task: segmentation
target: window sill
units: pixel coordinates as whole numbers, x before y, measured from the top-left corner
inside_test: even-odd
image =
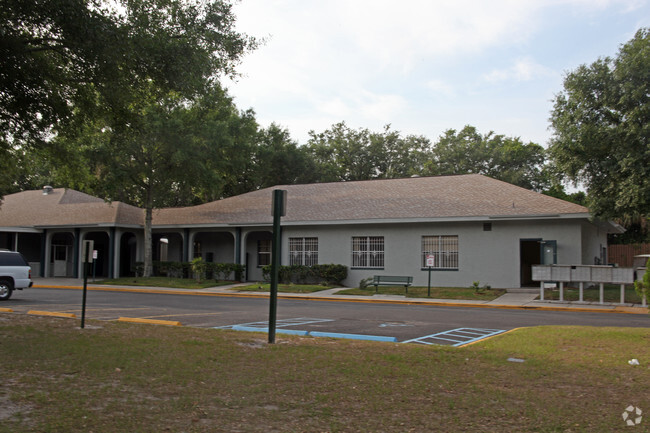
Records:
[[[445,272],[450,271],[459,271],[459,269],[457,268],[432,268],[424,267],[420,269],[422,270],[420,271],[428,271],[429,269],[433,272],[434,271],[436,272],[441,271]]]

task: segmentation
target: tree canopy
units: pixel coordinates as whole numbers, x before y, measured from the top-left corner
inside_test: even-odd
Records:
[[[176,91],[185,94],[199,94],[211,78],[220,73],[233,74],[236,63],[246,51],[255,47],[255,40],[236,32],[230,4],[221,0],[207,1],[193,0],[4,0],[0,13],[0,136],[4,141],[17,138],[42,138],[48,134],[51,126],[66,120],[75,108],[83,108],[84,114],[90,114],[102,103],[116,109],[128,105],[131,94],[123,88],[140,87],[147,81],[153,81],[163,92]]]
[[[435,144],[432,149],[431,158],[427,161],[425,173],[431,175],[467,174],[473,173],[482,174],[526,188],[538,191],[542,191],[549,187],[549,179],[544,171],[545,157],[545,152],[542,146],[534,143],[525,144],[518,138],[508,137],[490,132],[486,134],[479,133],[475,127],[469,125],[458,131],[451,129],[446,131]]]
[[[585,185],[588,193],[588,205],[595,214],[603,217],[633,219],[650,215],[650,30],[646,28],[638,31],[633,39],[621,46],[616,58],[603,57],[590,65],[582,65],[565,76],[564,90],[556,96],[550,120],[554,133],[549,149],[552,160],[560,171],[570,180]]]
[[[353,129],[347,126],[343,121],[334,125],[329,129],[319,133],[311,131],[307,147],[316,165],[318,182],[364,180],[379,178],[386,178],[405,177],[416,174],[420,174],[428,154],[430,143],[425,137],[411,135],[404,137],[397,131],[391,130],[390,125],[385,126],[383,132],[373,132],[365,128]]]

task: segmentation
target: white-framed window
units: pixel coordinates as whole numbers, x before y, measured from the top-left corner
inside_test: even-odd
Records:
[[[422,267],[426,268],[426,259],[428,255],[434,255],[434,269],[458,269],[458,235],[434,235],[432,236],[422,236]]]
[[[266,266],[271,264],[271,239],[265,240],[257,240],[257,259],[258,257],[257,263],[258,267]]]
[[[289,261],[290,265],[299,265],[310,266],[318,264],[318,237],[306,237],[304,238],[289,238]]]
[[[384,268],[384,236],[358,236],[352,238],[352,267],[361,268]]]

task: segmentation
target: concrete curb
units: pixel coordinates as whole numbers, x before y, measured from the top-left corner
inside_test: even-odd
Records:
[[[170,321],[153,319],[135,318],[121,317],[116,321],[123,322],[135,323],[150,324],[158,325],[177,326],[182,326],[179,321]]]
[[[453,301],[429,300],[413,298],[405,299],[377,299],[356,297],[344,295],[319,296],[315,295],[297,295],[279,294],[277,299],[292,300],[302,300],[326,302],[347,302],[404,305],[416,305],[483,308],[550,311],[585,312],[627,314],[648,314],[649,309],[645,307],[611,306],[594,307],[582,306],[569,306],[565,303],[561,306],[541,305],[517,305],[492,303],[488,301],[469,301],[463,302]],[[245,293],[227,292],[223,289],[218,292],[209,292],[203,291],[146,287],[102,286],[87,286],[87,290],[163,294],[228,297],[251,298],[268,298],[270,294],[257,292]],[[83,286],[61,285],[46,285],[34,284],[34,288],[49,288],[82,290]]]
[[[76,315],[72,313],[68,313],[54,312],[46,311],[30,310],[26,313],[29,315],[49,316],[53,317],[68,318],[76,318]]]

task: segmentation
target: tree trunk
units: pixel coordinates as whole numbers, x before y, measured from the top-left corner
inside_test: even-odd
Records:
[[[152,259],[152,219],[153,203],[152,188],[149,184],[146,191],[145,206],[144,244],[144,262],[143,277],[151,277],[153,272]]]
[[[144,240],[144,265],[143,276],[148,277],[152,276],[152,272],[153,268],[152,263],[152,208],[148,206],[145,210]]]

